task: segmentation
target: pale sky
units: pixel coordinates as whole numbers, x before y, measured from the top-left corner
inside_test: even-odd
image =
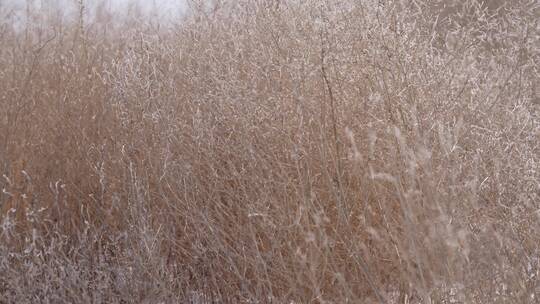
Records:
[[[138,4],[148,14],[156,14],[161,18],[168,18],[177,16],[186,10],[186,0],[83,0],[87,8],[89,13],[91,13],[93,7],[102,2],[108,10],[113,13],[122,14],[127,12],[129,5]],[[60,8],[67,14],[73,12],[78,6],[79,0],[0,0],[0,7],[4,10],[14,10],[24,12],[27,3],[31,3],[34,7],[55,8]]]

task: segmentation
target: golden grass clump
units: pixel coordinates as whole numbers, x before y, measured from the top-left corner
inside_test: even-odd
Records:
[[[534,303],[540,293],[540,126],[539,122],[540,8],[537,1],[418,0],[414,1],[305,1],[190,1],[186,15],[166,22],[135,11],[115,20],[103,6],[93,9],[80,0],[73,16],[28,3],[23,15],[0,5],[0,188],[0,303]]]

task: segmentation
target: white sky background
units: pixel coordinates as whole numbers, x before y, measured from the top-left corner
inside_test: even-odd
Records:
[[[137,5],[142,9],[143,14],[154,17],[158,17],[161,20],[173,19],[177,18],[185,12],[187,7],[186,0],[83,0],[86,8],[86,13],[91,16],[94,9],[97,5],[102,4],[111,14],[121,16],[127,14],[130,6]],[[0,9],[5,12],[10,11],[23,16],[28,2],[35,8],[43,8],[49,10],[55,10],[60,9],[65,17],[78,12],[78,6],[79,0],[0,0]]]

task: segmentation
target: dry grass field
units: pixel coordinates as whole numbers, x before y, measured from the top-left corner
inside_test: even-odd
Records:
[[[70,16],[28,2],[24,14],[16,14],[0,3],[0,282],[0,303],[539,303],[540,288],[540,3],[535,0],[482,1],[466,0],[312,0],[238,0],[189,3],[188,14],[168,22],[136,13],[136,8],[119,18],[98,5],[91,15],[83,0]]]

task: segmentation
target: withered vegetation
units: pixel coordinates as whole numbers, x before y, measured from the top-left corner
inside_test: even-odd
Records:
[[[82,0],[73,18],[31,4],[21,16],[0,5],[0,214],[0,303],[534,303],[540,293],[540,110],[540,7],[538,1],[317,0],[307,1],[233,0],[204,5],[193,0],[184,18],[167,22],[131,13],[117,19],[102,6],[90,14]]]

